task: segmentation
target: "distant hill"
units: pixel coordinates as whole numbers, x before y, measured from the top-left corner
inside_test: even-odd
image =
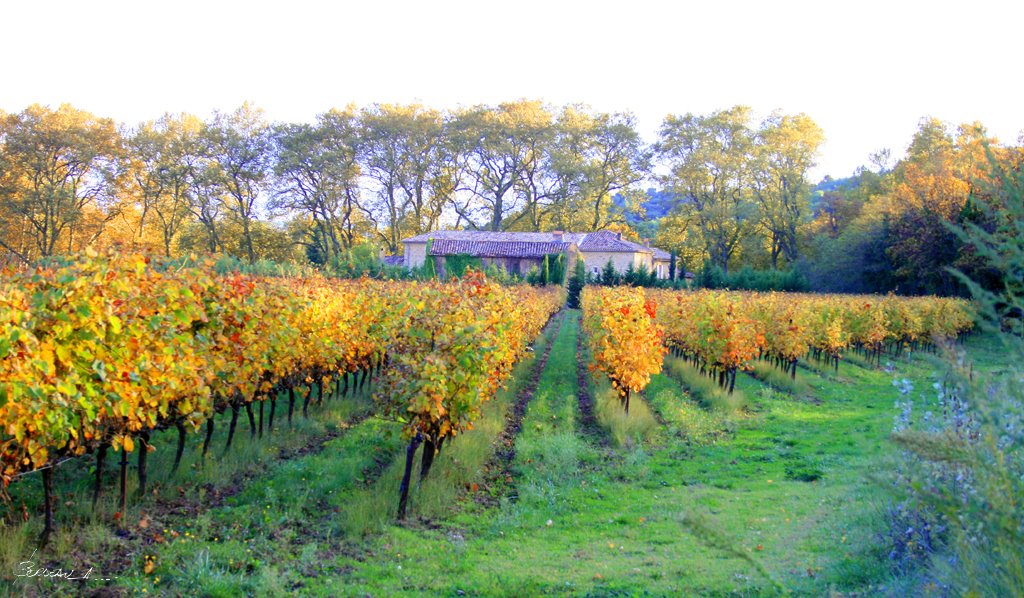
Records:
[[[827,177],[812,188],[812,193],[823,192],[827,192],[853,188],[859,184],[859,177],[852,176],[844,178],[834,179]]]
[[[659,220],[665,216],[671,211],[675,197],[674,193],[650,188],[646,192],[647,198],[642,202],[641,206],[643,210],[643,214],[632,211],[626,211],[627,222],[631,225],[635,225],[644,221]],[[624,199],[621,194],[617,194],[612,198],[618,208],[623,208],[625,203]]]
[[[653,236],[657,231],[659,221],[670,213],[675,204],[680,200],[672,192],[650,188],[646,190],[646,198],[641,205],[643,212],[626,210],[625,214],[628,224],[635,229],[643,236]],[[812,187],[810,199],[811,214],[815,212],[822,196],[826,193],[852,189],[857,187],[861,182],[859,177],[852,176],[838,179],[827,177]],[[625,201],[621,194],[616,194],[613,198],[615,205],[621,209],[625,207]]]
[[[834,179],[827,177],[812,188],[811,194],[809,200],[812,215],[816,213],[822,196],[826,193],[832,193],[856,188],[860,184],[861,179],[855,176],[845,177],[846,178]]]

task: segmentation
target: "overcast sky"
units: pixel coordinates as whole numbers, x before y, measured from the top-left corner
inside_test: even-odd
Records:
[[[645,139],[652,141],[665,114],[703,113],[745,103],[764,116],[774,109],[810,115],[827,136],[814,177],[848,175],[881,147],[902,155],[921,117],[932,116],[956,123],[979,120],[1004,142],[1016,142],[1024,126],[1021,32],[1024,25],[1024,2],[977,0],[951,3],[860,0],[856,2],[684,1],[571,2],[556,0],[365,2],[311,2],[291,0],[264,7],[258,2],[178,1],[162,2],[39,2],[18,0],[3,7],[0,31],[0,110],[16,112],[35,102],[55,106],[63,102],[129,123],[155,118],[167,111],[208,115],[213,109],[230,110],[247,100],[265,109],[272,120],[304,121],[329,108],[349,104],[421,102],[440,108],[527,98],[559,104],[583,102],[598,110],[635,112]]]

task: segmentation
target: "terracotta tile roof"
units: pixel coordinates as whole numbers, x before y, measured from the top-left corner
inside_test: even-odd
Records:
[[[661,261],[671,261],[671,254],[661,249],[652,247],[653,255],[653,259]]]
[[[581,233],[563,232],[559,242],[554,233],[471,231],[442,231],[426,233],[405,239],[403,243],[425,243],[429,240],[433,240],[431,255],[467,254],[480,257],[540,257],[549,253],[556,253],[567,250],[571,244],[576,244],[582,252],[652,253],[655,259],[664,260],[670,259],[668,252],[620,238],[619,234],[609,231],[599,231],[591,233]]]
[[[442,239],[449,240],[483,242],[518,242],[531,243],[556,241],[554,233],[516,232],[468,231],[449,231],[444,230],[425,233],[402,240],[406,243],[425,243],[430,239],[438,240]],[[561,241],[571,243],[578,243],[587,235],[583,233],[563,233]]]
[[[548,254],[563,253],[571,247],[572,243],[551,241],[541,242],[466,240],[444,239],[434,239],[430,249],[430,255],[439,256],[461,254],[480,257],[541,258]]]
[[[618,234],[608,231],[600,231],[592,233],[586,234],[583,242],[579,244],[580,250],[585,252],[590,251],[637,253],[651,253],[651,248],[626,240],[621,239]]]

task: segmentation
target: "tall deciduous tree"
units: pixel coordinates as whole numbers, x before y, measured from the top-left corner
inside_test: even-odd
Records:
[[[261,110],[246,103],[230,114],[216,113],[207,131],[211,156],[218,165],[219,183],[224,193],[220,195],[226,213],[241,228],[240,249],[251,263],[257,259],[253,238],[253,222],[258,219],[258,201],[268,181],[272,160],[271,129]]]
[[[223,200],[223,175],[217,161],[212,158],[213,149],[210,145],[205,126],[201,140],[202,146],[202,157],[197,163],[191,181],[190,199],[188,208],[196,224],[195,228],[201,230],[202,246],[207,252],[216,253],[223,249],[221,232]],[[194,233],[188,236],[195,237],[194,231],[189,231]]]
[[[333,110],[319,116],[316,124],[286,124],[275,127],[276,152],[274,168],[274,192],[270,204],[271,209],[308,218],[312,226],[312,243],[315,252],[326,260],[339,257],[353,242],[353,221],[359,196],[358,178],[359,168],[356,158],[357,128],[356,115],[352,107],[344,110]]]
[[[500,231],[508,228],[507,217],[522,210],[524,202],[515,192],[515,187],[522,182],[524,172],[543,157],[538,151],[543,139],[551,133],[552,113],[540,101],[523,101],[504,103],[496,107],[478,106],[462,112],[457,116],[456,130],[468,152],[467,179],[463,189],[469,194],[470,200],[455,206],[461,220],[466,220],[472,228]]]
[[[615,194],[622,194],[628,201],[634,199],[633,186],[647,176],[650,164],[650,154],[636,131],[634,117],[626,113],[596,113],[579,104],[564,107],[550,127],[535,130],[533,135],[526,140],[535,159],[527,160],[514,188],[519,209],[506,219],[506,226],[522,230],[540,231],[546,228],[579,231],[594,231],[625,224],[623,210],[614,200]]]
[[[0,207],[8,226],[21,233],[16,237],[0,238],[0,246],[22,261],[75,249],[96,239],[109,215],[110,199],[108,194],[117,158],[121,153],[121,137],[114,122],[64,104],[55,110],[36,104],[17,114],[8,115],[2,122],[0,134]]]
[[[763,122],[757,133],[753,159],[752,178],[754,193],[760,208],[762,225],[767,234],[772,268],[777,268],[780,253],[791,266],[798,258],[798,229],[808,216],[809,183],[806,176],[815,163],[815,157],[824,138],[823,130],[805,114],[790,116],[776,112]]]
[[[580,192],[591,211],[589,225],[590,230],[600,230],[615,224],[626,224],[621,212],[613,210],[613,196],[617,193],[626,191],[646,177],[649,171],[651,155],[637,132],[635,117],[628,113],[601,113],[594,116],[584,151],[584,181]]]
[[[373,105],[360,114],[361,133],[359,147],[359,159],[365,175],[372,183],[372,198],[365,212],[378,224],[378,235],[391,251],[396,251],[406,233],[416,234],[435,229],[445,206],[451,199],[459,178],[459,153],[455,145],[447,142],[445,121],[441,112],[418,105]]]
[[[996,140],[989,138],[980,124],[963,125],[954,133],[946,123],[933,119],[924,119],[909,146],[906,158],[898,163],[893,172],[894,184],[887,215],[890,219],[887,254],[895,267],[895,279],[901,290],[912,293],[933,292],[948,294],[957,291],[957,284],[947,268],[957,260],[961,247],[949,224],[961,222],[964,210],[987,165],[984,149],[985,144],[995,145]]]
[[[729,263],[742,242],[757,226],[757,209],[751,197],[751,176],[749,156],[754,143],[754,134],[749,125],[750,109],[744,106],[737,107],[704,115],[668,116],[662,125],[658,150],[670,170],[661,180],[677,197],[673,212],[684,228],[695,227],[709,260],[727,271]]]
[[[129,165],[128,177],[134,190],[139,212],[139,236],[147,227],[147,223],[158,231],[161,245],[165,255],[170,256],[173,244],[177,234],[190,217],[190,205],[197,165],[202,157],[202,133],[204,124],[198,117],[186,114],[177,115],[165,114],[159,120],[142,123],[127,140]]]

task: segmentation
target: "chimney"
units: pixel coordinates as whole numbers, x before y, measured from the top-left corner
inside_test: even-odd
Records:
[[[621,232],[617,232],[616,235],[616,240],[621,240],[622,236],[622,234]]]
[[[552,233],[555,242],[562,242],[563,240],[563,231],[559,230],[557,230]]]
[[[650,248],[650,239],[648,238],[643,240],[643,243],[646,248]]]

